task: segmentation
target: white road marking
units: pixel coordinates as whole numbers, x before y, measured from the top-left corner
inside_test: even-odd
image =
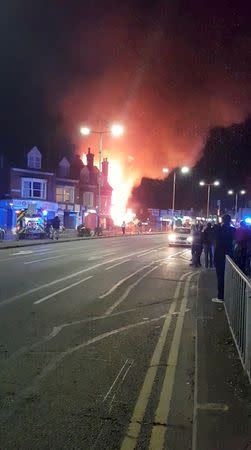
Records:
[[[132,367],[134,362],[134,360],[128,360],[128,364],[129,364],[118,385],[117,390],[114,394],[110,402],[109,409],[108,413],[110,413],[112,409],[115,398],[119,388],[122,384],[126,377],[129,371]]]
[[[127,276],[123,278],[112,286],[110,289],[103,294],[99,296],[99,299],[102,299],[106,297],[116,290],[119,286],[132,277],[146,268],[147,268],[153,265],[154,262],[153,262],[149,264],[144,266]]]
[[[120,376],[128,362],[128,360],[127,358],[125,362],[122,366],[114,380],[107,392],[104,396],[102,400],[102,402],[106,402],[105,401],[111,392],[113,388],[116,384]]]
[[[153,253],[151,252],[155,252],[159,251],[156,249],[152,249],[154,250],[147,251],[137,256],[137,258],[139,258],[148,254]]]
[[[112,390],[108,393],[113,395],[111,399],[108,403],[109,408],[108,410],[108,414],[110,414],[112,410],[114,401],[118,392],[124,381],[126,377],[134,362],[134,360],[127,359],[125,363],[121,369],[120,370],[118,375],[115,380],[115,383],[113,383],[112,388]],[[104,431],[104,427],[103,424],[96,438],[92,447],[93,450],[97,448],[100,448],[100,439]],[[114,393],[112,392],[115,391]]]
[[[106,256],[104,257],[112,255],[118,252],[114,251],[112,252],[110,252],[106,253],[108,252],[103,253],[103,256]]]
[[[137,286],[140,282],[141,281],[152,272],[158,268],[159,266],[160,265],[156,266],[155,266],[144,274],[141,277],[128,287],[124,294],[110,307],[109,307],[105,313],[107,315],[111,314],[114,309],[125,300],[133,288]],[[145,317],[143,320],[147,320]]]
[[[147,321],[142,321],[118,328],[102,334],[81,343],[73,347],[68,347],[66,351],[55,355],[54,359],[49,362],[47,366],[44,367],[39,375],[35,378],[33,383],[18,394],[16,397],[15,405],[14,403],[12,409],[11,407],[6,415],[9,418],[12,414],[16,412],[16,408],[21,404],[22,404],[23,400],[34,394],[39,388],[41,382],[48,376],[50,372],[56,369],[57,365],[67,357],[84,348],[90,345],[101,341],[115,335],[134,328],[156,322],[165,318],[166,316],[165,314],[155,318],[151,319]]]
[[[30,250],[23,250],[12,254],[11,255],[11,256],[22,255],[31,254],[34,252]]]
[[[108,267],[105,269],[106,271],[111,270],[111,269],[127,262],[131,261],[131,259],[127,259],[127,260],[120,262]]]
[[[173,254],[168,256],[168,257],[153,261],[149,264],[142,267],[136,271],[126,277],[122,279],[116,283],[107,291],[103,294],[99,296],[99,300],[100,299],[104,298],[109,295],[116,290],[119,286],[132,277],[141,271],[149,267],[158,262],[165,260],[165,261],[183,252],[177,252]]]
[[[0,307],[11,303],[14,301],[39,291],[40,290],[54,285],[55,284],[66,281],[67,280],[75,277],[84,273],[113,262],[128,258],[128,257],[137,255],[137,254],[141,252],[135,252],[130,254],[102,262],[86,268],[74,273],[65,276],[39,286],[18,294],[9,298],[6,299],[0,302]],[[172,257],[179,253],[180,252],[170,255],[170,257]]]
[[[136,403],[134,409],[126,434],[121,446],[121,450],[132,450],[136,448],[137,444],[137,440],[141,430],[141,426],[143,419],[150,397],[157,373],[158,366],[160,362],[169,328],[171,323],[172,312],[175,310],[177,302],[181,290],[183,278],[191,276],[191,271],[182,275],[176,287],[173,301],[170,306],[155,348],[140,392]]]
[[[46,258],[35,260],[33,260],[25,262],[23,263],[26,265],[32,264],[45,261],[53,259],[60,258],[68,255],[64,254],[61,254],[63,255],[59,255]]]
[[[65,328],[82,324],[109,318],[127,314],[140,310],[137,308],[130,308],[132,309],[116,312],[109,316],[105,315],[97,316],[90,317],[67,323],[62,324],[54,327],[53,328],[49,335],[45,336],[38,341],[33,344],[29,346],[25,346],[20,348],[15,352],[9,356],[10,361],[16,359],[21,355],[29,352],[43,343],[47,342],[54,338]],[[149,320],[149,318],[144,318],[141,320]],[[151,306],[153,305],[148,305]]]
[[[67,290],[71,289],[71,288],[84,282],[92,278],[93,278],[93,276],[89,276],[70,285],[69,285],[66,287],[52,293],[32,303],[36,305],[41,303],[51,298],[56,296],[61,293],[66,291]]]

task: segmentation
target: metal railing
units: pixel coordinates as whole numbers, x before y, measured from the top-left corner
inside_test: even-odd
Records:
[[[237,348],[243,367],[247,374],[250,382],[251,382],[251,283],[250,281],[233,261],[229,256],[226,257],[225,278],[225,309],[231,332]]]

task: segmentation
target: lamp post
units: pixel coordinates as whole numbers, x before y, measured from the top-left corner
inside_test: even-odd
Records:
[[[241,190],[235,193],[233,190],[229,190],[228,193],[230,195],[235,195],[235,220],[237,220],[238,210],[238,199],[239,195],[245,195],[246,193],[246,191],[245,190]]]
[[[112,135],[117,137],[122,135],[124,131],[124,129],[121,125],[117,124],[113,124],[109,130],[96,131],[89,128],[85,126],[80,128],[80,133],[85,136],[87,136],[90,134],[98,134],[99,136],[99,166],[98,187],[98,216],[97,214],[98,220],[98,230],[100,226],[100,222],[101,200],[101,181],[102,159],[102,151],[103,135],[106,134],[112,134]]]
[[[209,216],[210,198],[211,191],[211,187],[214,186],[219,186],[220,184],[220,182],[216,180],[212,183],[205,183],[204,181],[200,181],[199,185],[202,186],[207,186],[207,196],[206,213],[206,217],[208,220]]]
[[[176,171],[174,171],[173,174],[173,181],[172,198],[172,222],[174,219],[175,204],[176,190]],[[180,172],[183,174],[187,174],[190,170],[190,168],[186,166],[184,166],[180,168]],[[163,168],[162,171],[164,173],[168,173],[169,171],[169,169],[167,168]]]

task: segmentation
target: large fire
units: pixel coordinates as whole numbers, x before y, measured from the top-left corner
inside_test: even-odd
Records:
[[[115,225],[121,225],[124,220],[127,223],[131,222],[135,216],[131,210],[126,208],[129,195],[133,186],[133,179],[125,179],[121,163],[115,160],[109,160],[109,169],[108,180],[113,189],[112,197],[111,214],[113,220]]]
[[[112,195],[111,216],[115,225],[120,226],[124,220],[127,223],[131,222],[135,218],[135,214],[131,210],[126,208],[128,199],[130,195],[131,190],[133,186],[133,179],[125,179],[123,171],[122,165],[119,161],[115,160],[109,160],[108,181],[113,189]],[[86,165],[87,161],[86,155],[87,154],[83,153],[82,158],[83,163]]]

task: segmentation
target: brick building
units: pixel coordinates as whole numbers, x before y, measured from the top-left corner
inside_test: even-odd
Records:
[[[9,230],[15,228],[16,222],[16,210],[29,208],[32,204],[35,209],[44,211],[48,219],[58,215],[63,225],[67,228],[75,228],[79,224],[88,221],[88,216],[92,213],[92,226],[95,226],[98,201],[98,192],[99,170],[94,165],[94,155],[88,149],[87,162],[86,166],[79,160],[78,164],[71,163],[64,157],[59,163],[57,168],[53,171],[45,169],[42,164],[42,156],[37,147],[33,147],[27,154],[25,167],[9,167],[2,157],[0,160],[0,225]],[[107,223],[110,219],[110,212],[112,189],[107,180],[108,174],[108,161],[104,159],[103,163],[101,177],[101,223],[106,227]]]

